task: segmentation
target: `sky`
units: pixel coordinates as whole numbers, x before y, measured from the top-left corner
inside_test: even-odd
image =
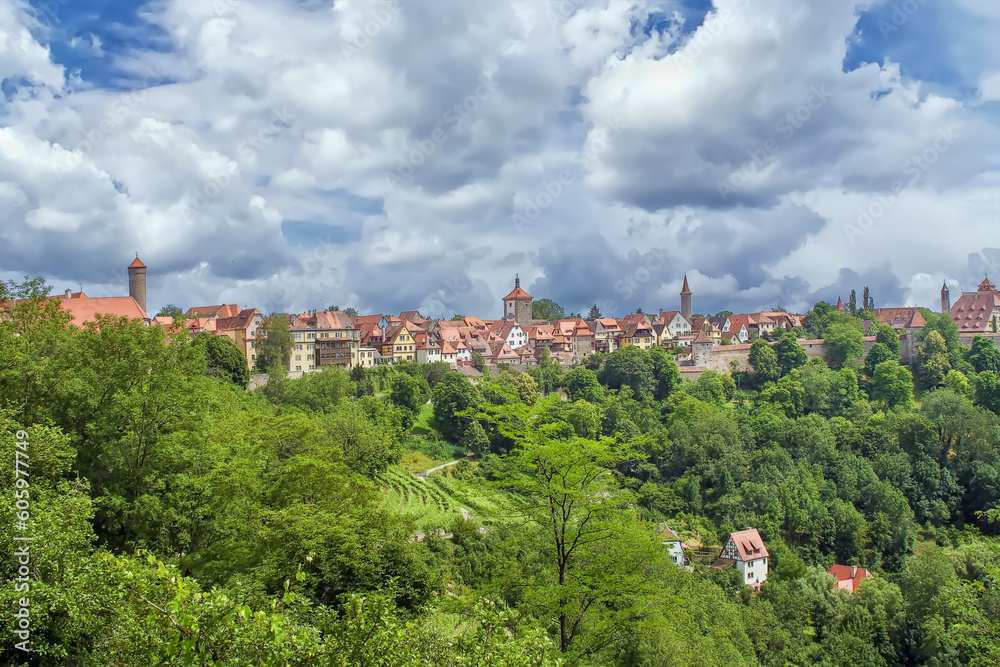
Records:
[[[942,282],[956,295],[1000,274],[1000,4],[993,0],[919,0],[864,2],[837,0],[188,0],[0,0],[0,280],[43,276],[57,292],[81,287],[90,297],[127,294],[126,267],[137,253],[148,267],[148,309],[233,303],[269,312],[300,312],[335,305],[388,314],[416,308],[430,318],[466,314],[497,319],[516,275],[531,294],[583,314],[594,302],[608,316],[676,309],[685,272],[697,313],[785,308],[798,313],[868,286],[877,306],[939,306]]]

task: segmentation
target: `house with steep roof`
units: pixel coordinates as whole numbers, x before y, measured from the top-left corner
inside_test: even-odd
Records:
[[[911,333],[926,326],[926,322],[924,317],[916,307],[908,307],[904,308],[875,308],[874,312],[878,321],[889,326],[894,330],[898,332]]]
[[[767,580],[769,555],[765,545],[758,531],[752,527],[745,530],[732,533],[727,541],[719,558],[711,567],[720,569],[733,566],[741,573],[743,584],[757,589]]]
[[[980,283],[976,292],[964,292],[951,308],[950,314],[952,319],[958,327],[960,334],[995,333],[1000,332],[1000,294],[993,283],[987,278]]]
[[[646,322],[631,322],[623,325],[619,340],[620,347],[631,346],[639,347],[644,350],[650,350],[655,344],[655,334],[651,325]]]
[[[683,542],[676,532],[671,528],[665,524],[660,524],[659,528],[661,544],[667,547],[671,559],[674,564],[678,566],[683,566],[685,562],[683,547]]]
[[[873,579],[874,577],[872,573],[866,569],[855,566],[848,566],[835,564],[828,569],[827,573],[832,575],[836,581],[836,587],[854,593],[862,581],[866,579]]]
[[[614,352],[619,346],[619,342],[618,338],[621,333],[621,327],[616,319],[602,318],[587,322],[593,334],[594,348],[594,352],[605,353]]]
[[[220,317],[215,320],[216,335],[223,335],[229,338],[240,348],[247,360],[248,366],[252,371],[256,371],[256,333],[263,320],[263,315],[255,308],[241,310],[240,314],[230,317]]]
[[[671,338],[677,338],[681,336],[685,336],[692,335],[692,326],[690,321],[682,315],[680,311],[666,311],[660,310],[657,320],[661,323],[666,325],[669,331]]]
[[[424,333],[417,333],[413,335],[416,352],[416,363],[427,364],[443,361],[441,344],[430,334]]]

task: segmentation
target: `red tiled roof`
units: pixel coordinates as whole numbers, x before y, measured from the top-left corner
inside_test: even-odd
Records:
[[[234,317],[240,314],[242,310],[238,305],[234,304],[196,307],[189,308],[185,315],[189,317],[216,317],[223,318]]]
[[[504,301],[511,300],[525,300],[534,298],[518,286],[513,291],[503,298]]]
[[[137,255],[135,259],[133,261],[129,266],[128,268],[148,268],[139,260],[138,255]]]
[[[81,326],[85,323],[96,321],[98,315],[107,315],[132,319],[139,319],[149,322],[150,318],[133,297],[107,297],[63,299],[59,303],[72,317],[72,323],[77,326]]]
[[[854,592],[862,580],[874,578],[871,572],[864,568],[858,567],[834,564],[827,572],[835,577],[838,588],[843,588]]]
[[[682,289],[680,294],[684,295],[688,295],[692,294],[692,293],[688,285],[688,281],[685,272],[684,276]]]
[[[757,529],[749,529],[732,533],[730,537],[734,542],[740,555],[743,560],[753,560],[770,556]]]

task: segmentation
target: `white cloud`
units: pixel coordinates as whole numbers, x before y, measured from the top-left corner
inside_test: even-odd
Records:
[[[96,34],[89,43],[125,79],[124,92],[71,83],[30,31],[38,28],[23,9],[0,6],[0,78],[24,81],[0,110],[0,215],[19,222],[0,231],[0,271],[115,287],[107,274],[138,250],[150,268],[151,302],[208,303],[227,299],[274,308],[301,310],[335,304],[392,310],[440,301],[444,289],[454,311],[493,313],[514,272],[574,310],[605,297],[625,310],[675,306],[680,276],[687,269],[695,290],[714,310],[808,301],[845,280],[882,280],[886,299],[932,298],[924,276],[968,280],[968,255],[996,242],[995,218],[988,200],[1000,137],[994,120],[969,100],[933,93],[890,60],[843,72],[846,50],[857,23],[857,2],[803,3],[795,0],[720,0],[700,28],[686,34],[676,21],[651,37],[636,29],[653,9],[670,14],[677,5],[659,0],[407,0],[342,0],[316,9],[277,0],[164,0],[142,14],[165,33],[168,50],[115,52]],[[994,58],[971,22],[956,21],[974,36],[982,101],[1000,99]],[[898,180],[906,185],[876,222],[852,239],[843,231]],[[614,289],[654,247],[670,259],[627,295]],[[950,126],[959,137],[924,168],[912,166]],[[963,0],[963,17],[992,22],[995,3]],[[510,222],[531,204],[539,211],[526,227]],[[393,186],[385,176],[405,168],[407,175]],[[285,238],[293,229],[316,240]]]

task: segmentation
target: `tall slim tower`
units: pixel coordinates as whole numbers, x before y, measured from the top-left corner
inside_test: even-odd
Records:
[[[948,288],[946,282],[944,282],[942,287],[941,294],[941,306],[943,314],[949,314],[951,309],[950,298],[950,293]]]
[[[129,282],[129,296],[133,297],[145,313],[146,311],[146,271],[147,267],[139,260],[137,252],[136,259],[128,266]]]
[[[689,320],[691,316],[692,293],[689,287],[685,272],[682,289],[680,293],[681,314],[684,318]]]

